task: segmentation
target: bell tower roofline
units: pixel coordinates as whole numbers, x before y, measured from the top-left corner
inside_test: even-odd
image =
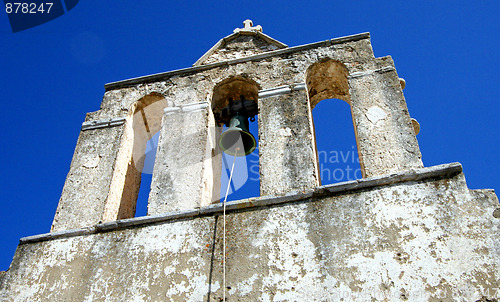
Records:
[[[220,40],[192,65],[194,67],[216,62],[229,59],[235,59],[279,49],[289,48],[287,45],[263,33],[261,25],[253,26],[253,21],[248,19],[243,22],[244,26],[243,28],[236,28],[231,35],[226,36]],[[234,44],[238,44],[241,48],[241,44],[246,44],[245,51],[234,54]],[[235,55],[228,57],[230,53]]]

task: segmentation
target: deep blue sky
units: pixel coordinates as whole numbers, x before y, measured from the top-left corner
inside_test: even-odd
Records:
[[[462,162],[469,188],[500,188],[498,177],[499,119],[500,106],[498,100],[500,32],[500,1],[426,1],[374,1],[212,1],[82,1],[72,10],[63,16],[43,25],[15,34],[11,32],[6,13],[0,12],[0,61],[3,116],[1,120],[0,153],[3,163],[1,178],[0,221],[0,270],[8,269],[19,238],[49,231],[85,114],[99,109],[106,83],[190,66],[221,38],[228,35],[247,18],[262,26],[266,34],[290,46],[294,46],[369,31],[376,57],[392,55],[399,75],[407,80],[405,95],[411,116],[419,121],[422,129],[418,137],[425,165],[429,166],[457,161]],[[342,103],[326,101],[321,104],[327,117],[315,116],[318,132],[324,131],[317,140],[327,141],[321,148],[349,151],[351,145],[329,145],[325,135],[331,133],[350,133],[342,128],[350,118]],[[340,136],[329,140],[342,140]]]

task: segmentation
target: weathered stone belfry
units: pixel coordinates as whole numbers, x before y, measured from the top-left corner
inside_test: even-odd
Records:
[[[354,36],[349,43],[336,43],[313,55],[304,55],[312,51],[292,52],[298,58],[281,60],[267,49],[282,49],[283,44],[262,34],[260,27],[251,27],[247,21],[244,28],[225,38],[200,59],[195,66],[181,75],[151,84],[149,90],[128,88],[114,89],[115,86],[131,86],[124,82],[108,85],[103,108],[98,113],[113,118],[126,119],[125,112],[130,112],[138,93],[148,99],[157,94],[165,108],[149,204],[148,214],[157,214],[178,210],[185,210],[208,205],[219,198],[220,157],[216,156],[220,151],[216,141],[220,133],[220,118],[230,99],[237,100],[243,97],[258,103],[261,180],[261,195],[281,195],[294,191],[312,190],[320,184],[311,109],[323,99],[336,98],[348,102],[351,107],[361,166],[364,177],[383,175],[423,166],[418,145],[397,74],[390,58],[375,59],[366,34]],[[109,179],[124,179],[128,157],[120,161],[120,154],[132,138],[124,132],[136,122],[129,119],[120,125],[113,125],[113,129],[122,140],[111,148],[106,144],[95,144],[110,151],[109,160],[114,161],[115,167],[106,177],[96,175],[101,180],[93,180],[87,168],[73,165],[70,173],[88,181],[100,182],[103,196],[98,199],[75,198],[63,194],[52,230],[70,229],[133,216],[110,215],[109,212],[117,212],[137,196],[124,191],[138,186],[107,183]],[[206,67],[231,58],[234,53],[225,53],[233,49],[245,50],[245,56],[263,53],[270,59],[262,59],[206,69]],[[95,209],[94,217],[82,219],[82,213],[68,214],[67,208],[87,209],[89,201]],[[75,181],[69,176],[66,186],[73,187],[64,191],[73,194],[77,191],[84,196],[88,196],[84,190],[74,188]],[[100,135],[101,129],[92,129],[103,140],[108,141],[108,133]],[[106,101],[106,97],[116,100],[116,92],[121,94],[119,103]],[[99,150],[94,150],[92,157],[102,156]],[[357,56],[352,55],[354,47],[358,50]],[[194,182],[197,186],[185,185]],[[74,202],[85,202],[81,206]]]
[[[366,301],[427,301],[463,297],[465,289],[469,290],[465,300],[489,298],[484,290],[498,287],[500,252],[499,221],[493,212],[499,205],[494,190],[468,190],[459,163],[424,168],[416,136],[419,126],[409,115],[403,93],[404,81],[398,77],[391,57],[374,58],[368,32],[295,47],[290,47],[262,33],[262,28],[247,20],[244,26],[218,42],[191,67],[107,84],[100,111],[87,113],[50,233],[22,239],[11,267],[0,281],[0,297],[29,301],[67,301],[80,296],[82,300],[137,301],[217,301],[222,295],[220,268],[223,254],[228,254],[226,260],[229,299],[248,301]],[[228,250],[222,251],[220,236],[222,206],[218,203],[221,173],[220,126],[244,111],[251,117],[258,113],[260,196],[228,203]],[[363,179],[321,187],[312,110],[320,101],[332,97],[350,104]],[[147,141],[159,131],[159,137],[146,217],[134,217]]]

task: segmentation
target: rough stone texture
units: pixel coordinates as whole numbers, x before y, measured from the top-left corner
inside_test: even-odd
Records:
[[[351,75],[349,82],[351,101],[351,106],[360,158],[360,164],[364,173],[364,177],[379,175],[415,168],[423,167],[421,155],[415,133],[402,91],[399,79],[393,66],[392,60],[385,60],[386,65],[374,72],[365,73],[355,76]]]
[[[119,93],[105,95],[100,111],[88,113],[77,144],[69,172],[62,193],[51,230],[56,231],[93,225],[100,222],[133,217],[135,213],[135,205],[140,183],[141,162],[145,159],[135,153],[144,154],[147,138],[143,130],[144,126],[141,113],[134,113],[139,106],[144,109],[143,113],[149,122],[148,129],[154,133],[160,130],[161,113],[158,117],[157,111],[161,112],[166,105],[165,99],[159,94],[153,92],[140,94],[135,92],[124,95]],[[105,126],[92,129],[84,125],[95,122]],[[103,121],[112,121],[104,124]],[[115,120],[121,121],[116,124]]]
[[[213,215],[223,213],[224,209],[231,210],[239,210],[260,207],[270,207],[286,203],[293,202],[309,198],[327,192],[334,194],[348,194],[352,191],[357,190],[367,190],[379,186],[392,185],[407,182],[413,182],[450,177],[462,172],[462,166],[458,163],[452,163],[429,167],[409,170],[382,176],[367,178],[321,186],[303,193],[292,192],[282,196],[268,196],[254,197],[237,201],[232,201],[225,206],[221,203],[215,203],[209,206],[187,210],[164,213],[150,216],[145,216],[106,222],[90,227],[60,231],[25,237],[20,239],[20,244],[37,242],[47,240],[92,234],[148,224],[165,222],[177,219],[186,219],[198,216]],[[493,217],[497,218],[499,207],[493,213]]]
[[[173,224],[154,226],[147,228],[65,239],[55,242],[44,242],[37,245],[24,245],[19,247],[11,271],[16,271],[20,274],[16,278],[24,279],[22,286],[8,279],[7,288],[0,293],[1,301],[162,301],[166,299],[181,301],[193,301],[207,293],[210,268],[210,254],[205,251],[205,244],[212,241],[212,228],[206,226],[213,225],[214,217],[191,221],[179,221]],[[174,275],[177,281],[169,280],[167,287],[164,282]],[[29,264],[29,267],[20,266],[16,268],[17,263]],[[194,266],[191,272],[184,268]]]
[[[113,172],[114,163],[116,159],[121,136],[123,132],[124,126],[109,127],[101,129],[82,131],[80,135],[70,168],[59,203],[52,226],[51,231],[56,231],[87,226],[95,224],[101,221],[104,210],[105,201],[108,195],[110,185]]]
[[[498,265],[500,236],[496,233],[500,222],[492,217],[490,210],[499,203],[492,191],[469,192],[465,187],[463,176],[454,179],[429,183],[409,184],[321,199],[317,202],[298,204],[256,212],[248,212],[230,216],[233,227],[229,230],[229,244],[227,264],[229,268],[226,275],[235,280],[229,283],[231,296],[250,301],[339,301],[341,297],[346,301],[421,301],[438,301],[444,297],[456,301],[472,301],[481,297],[481,289],[497,290],[500,271]]]
[[[462,173],[450,178],[405,182],[336,194],[330,193],[270,207],[256,208],[243,211],[229,211],[227,218],[227,282],[229,299],[236,301],[338,301],[342,298],[347,301],[475,301],[484,297],[490,299],[498,297],[498,281],[500,277],[500,220],[492,216],[499,204],[493,190],[468,190]],[[5,301],[218,301],[222,295],[222,257],[221,218],[209,215],[92,234],[21,244],[8,271],[0,285],[0,298]]]
[[[259,158],[261,178],[261,185],[260,192],[262,196],[269,195],[279,196],[294,191],[304,191],[312,189],[318,186],[318,171],[315,148],[315,142],[311,115],[311,109],[304,91],[297,91],[293,93],[259,100]]]
[[[213,178],[220,178],[220,164],[212,167],[212,158],[216,153],[215,134],[215,124],[208,103],[202,103],[197,106],[189,106],[173,108],[168,108],[163,118],[163,124],[168,126],[162,128],[159,140],[148,206],[148,215],[160,214],[173,211],[191,209],[208,205],[213,201],[215,191]],[[214,182],[220,186],[220,182]]]
[[[225,37],[217,43],[199,59],[192,66],[199,66],[217,62],[246,57],[253,55],[284,48],[288,46],[262,33],[262,28],[260,25],[254,26],[252,20],[244,20],[244,28],[239,28],[235,29],[233,34]]]
[[[241,35],[236,38],[224,43],[223,47],[217,49],[206,58],[203,62],[203,64],[208,64],[232,59],[236,59],[262,53],[265,52],[275,50],[281,48],[276,45],[265,41],[257,35]]]

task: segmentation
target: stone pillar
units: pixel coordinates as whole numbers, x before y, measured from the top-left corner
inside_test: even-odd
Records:
[[[110,187],[114,166],[121,143],[124,127],[124,119],[85,122],[79,137],[70,168],[50,231],[57,231],[85,227],[97,224],[101,221]]]
[[[350,74],[348,80],[351,99],[351,107],[357,140],[361,167],[364,172],[364,177],[368,177],[388,174],[410,169],[423,167],[420,150],[415,135],[411,120],[403,94],[398,76],[391,60],[390,65],[379,69],[362,72],[357,72]]]
[[[284,195],[293,191],[303,191],[313,189],[319,185],[317,158],[315,150],[315,142],[311,111],[305,91],[301,90],[286,94],[264,98],[259,98],[259,146],[260,168],[260,195]]]
[[[209,205],[214,199],[218,200],[220,184],[220,176],[221,162],[215,155],[215,140],[216,132],[214,119],[208,102],[199,102],[177,107],[169,107],[165,109],[159,140],[148,204],[148,215],[154,215],[174,211],[191,209]]]

